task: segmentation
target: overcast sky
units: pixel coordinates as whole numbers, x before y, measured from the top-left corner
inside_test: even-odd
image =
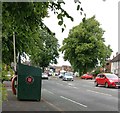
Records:
[[[103,30],[105,30],[105,32],[103,36],[105,39],[105,44],[108,45],[108,43],[111,47],[113,51],[111,58],[112,58],[113,54],[114,56],[118,50],[118,1],[120,1],[120,0],[106,0],[105,2],[102,0],[79,0],[83,3],[81,5],[83,9],[86,14],[86,17],[89,18],[95,15],[97,20],[99,21]],[[62,42],[64,38],[67,38],[69,31],[74,26],[78,25],[81,21],[82,17],[79,13],[80,12],[76,10],[77,4],[74,3],[74,0],[72,0],[68,2],[68,0],[65,0],[65,2],[66,4],[62,6],[73,18],[74,16],[74,22],[73,22],[69,19],[65,18],[64,21],[67,27],[63,33],[61,32],[61,28],[58,24],[58,21],[56,16],[53,12],[49,11],[50,18],[48,18],[44,19],[44,23],[51,29],[51,31],[56,33],[56,38],[58,38],[60,46],[61,44],[62,46]],[[69,62],[65,62],[62,57],[64,56],[62,55],[60,55],[60,58],[58,60],[58,65],[70,65]]]

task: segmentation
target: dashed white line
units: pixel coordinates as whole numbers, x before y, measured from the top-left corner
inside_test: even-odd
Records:
[[[62,98],[72,102],[81,106],[86,107],[88,107],[86,105],[82,104],[70,99],[63,96],[59,96]]]
[[[90,87],[92,86],[85,85],[81,85],[84,87]]]
[[[72,86],[74,85],[70,83],[69,82],[67,87],[74,88],[75,89],[79,89],[79,88]],[[64,84],[57,83],[56,84],[64,86],[62,85]]]
[[[68,84],[69,86],[73,86],[73,84],[69,83]]]
[[[64,84],[57,83],[55,84],[62,85]]]
[[[72,88],[78,89],[80,88],[74,87]]]
[[[53,104],[49,102],[44,99],[43,98],[44,102],[45,102],[51,106],[55,109],[59,111],[64,111]]]
[[[54,95],[54,93],[46,89],[42,89],[48,92],[49,93]]]
[[[109,94],[108,94],[95,91],[91,90],[87,90],[87,91],[99,94],[107,95],[108,96],[113,96]]]

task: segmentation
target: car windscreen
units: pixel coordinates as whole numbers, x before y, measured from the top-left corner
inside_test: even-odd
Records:
[[[118,76],[114,74],[106,74],[106,77],[109,78],[118,78]]]
[[[70,73],[65,73],[65,76],[72,76],[72,74]]]
[[[89,76],[93,76],[91,74],[87,74]]]

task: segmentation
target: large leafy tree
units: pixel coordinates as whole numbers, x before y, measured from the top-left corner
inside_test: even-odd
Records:
[[[33,34],[33,37],[37,37],[38,38],[33,38],[34,46],[34,51],[29,52],[31,53],[29,54],[32,54],[30,57],[33,64],[44,68],[45,66],[46,68],[49,64],[50,63],[57,63],[56,57],[57,59],[59,55],[58,53],[58,49],[59,47],[58,40],[53,36],[55,35],[51,35],[44,30],[39,30],[37,33]],[[32,51],[33,48],[31,45],[30,48]],[[37,35],[39,36],[36,36]]]
[[[37,4],[35,3],[33,4],[28,2],[24,3],[15,2],[11,3],[13,2],[9,3],[3,3],[2,8],[3,9],[2,14],[3,18],[2,19],[3,26],[2,33],[2,48],[3,62],[10,64],[13,60],[13,32],[15,32],[16,42],[16,53],[20,52],[20,53],[24,52],[28,53],[30,50],[30,46],[34,47],[34,42],[32,45],[32,34],[37,30],[41,20],[43,20],[41,19],[47,15],[47,6],[45,9],[45,6],[43,12],[37,13],[37,12],[39,9]],[[43,3],[39,4],[39,8],[41,6],[42,8],[42,4]],[[47,4],[48,3],[44,4],[47,5]]]
[[[95,16],[92,17],[87,19],[84,19],[79,25],[72,28],[69,33],[68,37],[64,39],[63,44],[63,45],[60,49],[64,54],[64,59],[69,61],[75,70],[78,69],[76,70],[80,69],[81,73],[85,73],[90,70],[96,67],[100,61],[101,66],[102,64],[103,66],[106,60],[106,59],[110,57],[112,50],[110,47],[110,45],[106,46],[104,42],[105,42],[104,37],[103,39],[104,30],[100,27],[100,23],[95,19]]]
[[[56,14],[59,21],[58,24],[62,27],[62,31],[64,31],[65,26],[63,18],[65,17],[70,18],[73,22],[73,18],[63,9],[62,10],[61,4],[64,4],[64,2],[6,2],[4,3],[3,1],[2,6],[2,49],[2,53],[3,62],[9,64],[13,61],[13,33],[15,33],[16,41],[16,54],[18,54],[18,52],[22,53],[24,52],[31,55],[31,57],[32,59],[34,55],[35,57],[35,53],[39,53],[41,49],[43,49],[41,42],[39,41],[37,43],[39,42],[39,44],[34,44],[37,42],[34,41],[39,40],[42,40],[44,37],[46,41],[50,40],[52,45],[57,45],[57,41],[53,41],[51,40],[56,40],[52,32],[47,28],[43,22],[43,18],[46,17],[48,17],[48,9],[51,9]],[[56,46],[55,46],[53,50],[52,54],[54,57],[50,57],[48,61],[54,61],[54,63],[56,62],[55,57],[59,55],[55,55],[59,53],[56,52],[57,49]],[[41,29],[45,30],[48,37],[46,39],[46,36],[41,37],[40,30],[43,30]],[[81,5],[78,5],[77,10],[80,10],[81,13],[84,10],[79,6]],[[46,57],[40,57],[44,59],[44,62],[47,61],[48,58]],[[45,48],[47,51],[46,50],[46,56],[50,56],[48,55],[50,51],[49,51]],[[32,60],[38,62],[41,60],[42,62],[43,60],[39,58],[39,61],[36,60]],[[44,54],[40,54],[44,56],[45,55],[45,51]],[[48,46],[45,46],[43,47],[47,47]],[[78,2],[78,0],[77,1],[74,2]],[[32,46],[32,50],[31,48]],[[46,60],[45,59],[46,58],[47,58]]]

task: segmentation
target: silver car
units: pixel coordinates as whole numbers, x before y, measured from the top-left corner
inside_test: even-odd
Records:
[[[73,81],[73,76],[70,72],[66,72],[68,73],[65,73],[62,79],[63,80],[69,81]]]
[[[48,74],[46,73],[42,73],[42,79],[48,79]]]

